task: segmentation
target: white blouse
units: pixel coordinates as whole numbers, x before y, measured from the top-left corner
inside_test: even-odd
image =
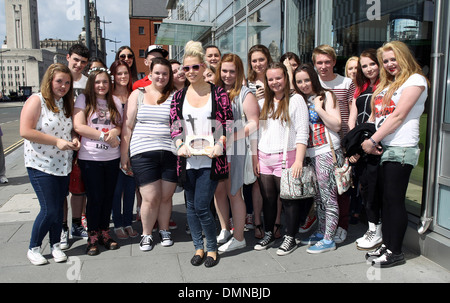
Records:
[[[25,167],[30,167],[48,174],[59,176],[67,176],[72,171],[72,163],[73,151],[71,150],[63,151],[52,145],[40,144],[24,139],[24,151]],[[63,99],[57,100],[56,104],[59,109],[59,113],[55,113],[48,109],[40,92],[38,95],[41,101],[41,114],[36,125],[36,130],[71,142],[71,133],[73,126],[72,117],[66,117],[63,108]]]

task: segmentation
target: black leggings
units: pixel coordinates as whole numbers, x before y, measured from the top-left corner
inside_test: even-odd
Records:
[[[289,200],[281,199],[283,207],[285,217],[286,229],[286,235],[294,237],[298,231],[300,226],[303,225],[314,201],[314,198],[306,198],[308,199],[294,200]]]
[[[264,218],[264,227],[266,232],[273,232],[277,214],[277,204],[280,191],[280,177],[272,175],[267,175],[261,174],[258,180],[263,201],[263,209],[262,207]]]
[[[384,162],[381,166],[380,174],[382,189],[382,197],[383,201],[382,208],[382,227],[383,241],[387,248],[395,254],[398,254],[402,252],[402,245],[408,222],[408,217],[405,204],[406,194],[410,176],[413,166],[409,165],[403,165],[397,162]]]

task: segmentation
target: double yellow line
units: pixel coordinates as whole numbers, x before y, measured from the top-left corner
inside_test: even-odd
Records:
[[[22,137],[22,139],[18,141],[12,145],[8,147],[5,150],[4,148],[4,152],[5,156],[14,150],[18,147],[23,144],[24,139]]]

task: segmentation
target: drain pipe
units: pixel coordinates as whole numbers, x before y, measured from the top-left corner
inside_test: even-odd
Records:
[[[427,192],[425,200],[425,204],[423,210],[417,230],[420,235],[424,234],[428,229],[433,221],[433,205],[435,193],[435,184],[436,168],[437,162],[435,156],[437,152],[437,141],[435,137],[430,136],[429,143],[430,148],[429,155],[429,164],[430,170],[427,175]],[[432,96],[431,101],[441,97],[438,90],[439,88],[438,83],[441,83],[440,69],[441,57],[445,56],[440,51],[440,38],[441,40],[440,26],[443,19],[442,16],[442,8],[443,0],[437,0],[435,3],[435,20],[433,38],[434,38],[434,42],[431,56],[433,61],[432,87],[431,88]],[[431,134],[436,133],[439,128],[439,123],[437,117],[437,102],[431,102],[429,119],[431,127]]]

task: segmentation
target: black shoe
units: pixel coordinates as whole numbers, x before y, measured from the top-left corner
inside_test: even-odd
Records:
[[[198,266],[202,264],[205,259],[205,254],[202,256],[196,254],[196,255],[193,256],[191,260],[191,264],[194,266]]]
[[[206,258],[205,263],[205,267],[213,267],[219,263],[219,260],[220,258],[218,253],[216,253],[216,259],[212,258],[214,257],[208,256]]]
[[[388,250],[383,254],[383,255],[376,259],[372,261],[372,266],[374,266],[382,268],[387,268],[403,264],[406,262],[403,253],[398,254],[394,254]]]

